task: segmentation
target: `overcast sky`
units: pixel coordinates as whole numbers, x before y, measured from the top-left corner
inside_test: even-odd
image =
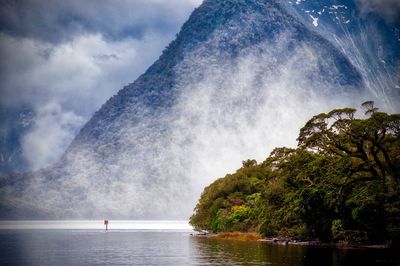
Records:
[[[75,0],[62,1],[46,0],[0,0],[0,105],[4,107],[13,107],[25,105],[31,106],[36,114],[32,129],[22,139],[24,154],[34,169],[49,165],[59,158],[78,130],[105,101],[124,86],[132,82],[150,66],[160,55],[162,51],[174,38],[195,7],[201,4],[201,0],[117,0],[109,1],[87,0],[83,1]]]

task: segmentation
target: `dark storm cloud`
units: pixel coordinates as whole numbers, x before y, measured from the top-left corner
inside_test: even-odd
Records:
[[[77,34],[81,34],[91,32],[100,33],[107,38],[112,39],[120,39],[128,36],[130,37],[141,38],[145,35],[147,31],[152,30],[162,33],[176,31],[195,5],[199,4],[201,1],[191,0],[187,1],[177,0],[163,1],[157,0],[137,1],[127,0],[105,1],[88,0],[84,1],[74,0],[63,1],[45,0],[0,0],[0,30],[14,36],[21,36],[55,42],[65,41]]]
[[[400,0],[356,0],[356,1],[359,5],[361,9],[364,13],[374,12],[378,14],[383,17],[383,18],[389,22],[399,22],[400,20]]]

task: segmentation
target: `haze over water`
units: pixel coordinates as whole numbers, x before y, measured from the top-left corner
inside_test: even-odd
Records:
[[[30,220],[22,220],[20,221],[0,221],[0,229],[9,229],[13,230],[20,229],[58,229],[73,230],[71,229],[80,230],[105,230],[104,220]],[[109,220],[108,230],[162,230],[185,231],[192,231],[192,228],[187,221],[178,220],[174,221],[150,220]]]

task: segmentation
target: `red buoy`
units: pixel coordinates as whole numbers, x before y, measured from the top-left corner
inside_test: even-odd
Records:
[[[110,222],[106,219],[104,220],[104,224],[106,227],[106,232],[108,229],[108,222]]]

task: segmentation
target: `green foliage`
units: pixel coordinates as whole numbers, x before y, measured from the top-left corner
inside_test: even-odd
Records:
[[[262,177],[268,173],[262,170],[255,160],[243,162],[243,168],[239,169],[236,173],[217,180],[205,189],[198,203],[195,208],[195,213],[190,219],[191,224],[198,229],[205,229],[213,231],[247,231],[250,229],[255,229],[257,218],[261,209],[260,199],[263,188],[263,182]]]
[[[235,173],[217,180],[205,189],[189,222],[197,229],[207,229],[215,232],[230,231],[256,231],[265,236],[291,237],[297,239],[319,239],[325,241],[356,243],[384,243],[395,244],[400,242],[400,188],[399,184],[400,164],[400,114],[391,115],[378,111],[370,101],[362,104],[368,116],[365,120],[353,118],[356,110],[351,108],[337,109],[314,116],[300,131],[298,149],[276,148],[265,161],[259,164],[254,160],[243,161],[243,166]]]
[[[332,223],[331,229],[332,235],[333,240],[338,241],[344,241],[345,239],[345,233],[344,226],[341,220],[339,219],[335,219],[337,220],[333,220]]]

